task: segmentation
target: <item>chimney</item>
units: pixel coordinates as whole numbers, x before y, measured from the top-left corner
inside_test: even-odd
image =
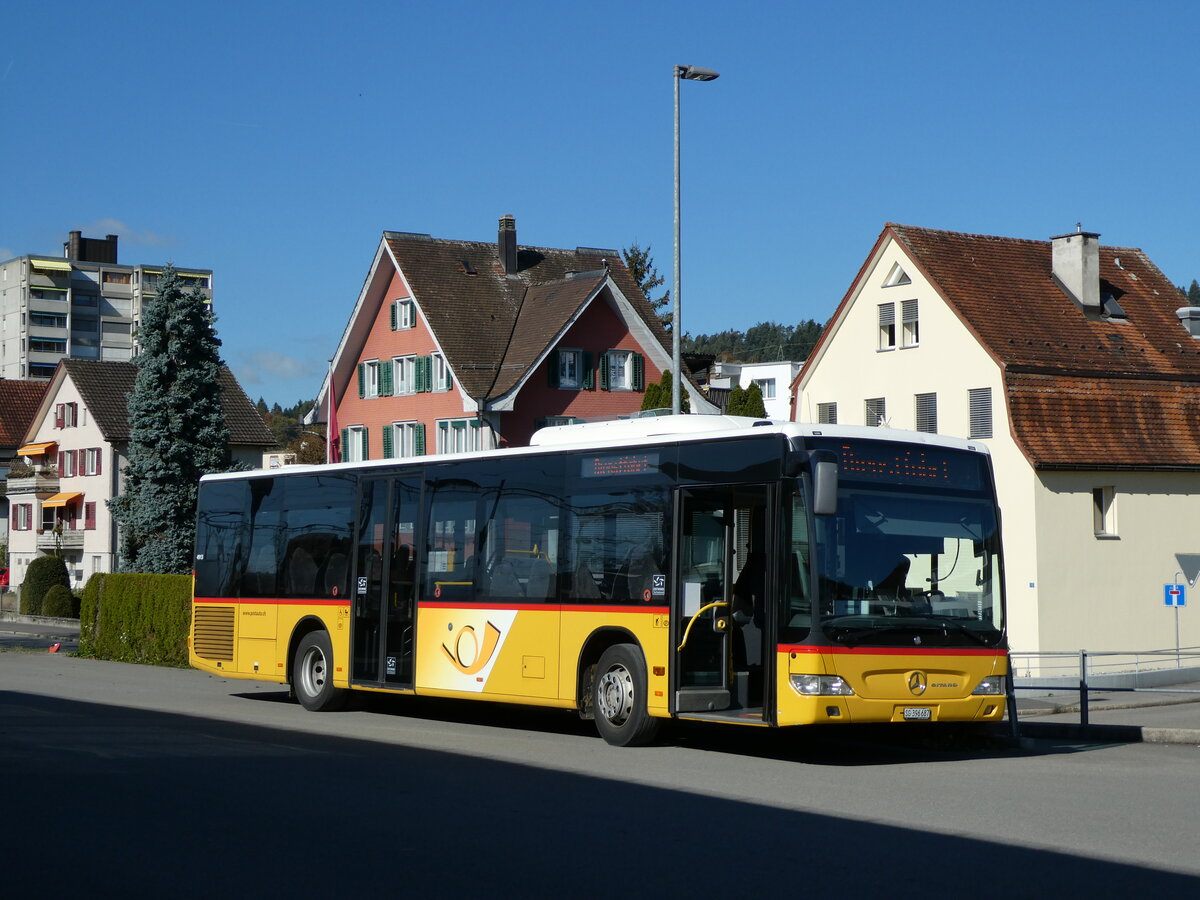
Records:
[[[68,241],[64,243],[64,254],[66,258],[86,262],[93,262],[105,264],[117,264],[118,258],[118,236],[114,234],[106,235],[105,239],[83,238],[81,231],[70,231]]]
[[[69,231],[68,241],[64,245],[64,258],[76,260],[80,259],[80,251],[82,235],[80,231]]]
[[[1052,275],[1055,281],[1084,312],[1099,314],[1101,309],[1099,265],[1099,234],[1085,232],[1077,225],[1078,230],[1074,233],[1052,237]]]
[[[1176,314],[1191,337],[1200,339],[1200,307],[1182,307],[1176,310]]]
[[[498,252],[505,274],[517,274],[517,239],[515,219],[511,214],[500,217],[498,233]]]

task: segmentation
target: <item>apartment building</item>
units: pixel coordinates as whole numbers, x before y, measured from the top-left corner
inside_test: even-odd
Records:
[[[60,358],[72,358],[126,362],[134,356],[137,328],[143,303],[157,292],[163,264],[122,265],[118,261],[118,235],[108,235],[102,239],[83,237],[80,231],[71,231],[61,257],[29,253],[0,263],[0,379],[51,379]],[[200,288],[212,302],[212,270],[176,267],[185,286]]]

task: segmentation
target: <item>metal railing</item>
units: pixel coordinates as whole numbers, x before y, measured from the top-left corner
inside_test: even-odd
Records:
[[[1169,650],[1145,651],[1108,651],[1010,652],[1010,719],[1015,723],[1015,691],[1079,692],[1080,725],[1089,725],[1089,701],[1091,691],[1187,694],[1200,694],[1200,689],[1180,688],[1179,684],[1200,683],[1200,646]]]

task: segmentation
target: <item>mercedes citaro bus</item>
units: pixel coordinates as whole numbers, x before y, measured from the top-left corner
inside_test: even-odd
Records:
[[[354,689],[577,709],[613,745],[646,743],[666,718],[780,727],[817,723],[988,722],[1003,718],[1008,675],[999,520],[989,454],[982,444],[943,436],[875,428],[787,423],[718,416],[667,416],[543,428],[526,448],[212,475],[202,479],[199,497],[190,657],[193,666],[221,675],[286,683],[307,710],[336,709]]]

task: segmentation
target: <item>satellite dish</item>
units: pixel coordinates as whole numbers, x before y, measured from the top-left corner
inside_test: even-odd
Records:
[[[1178,553],[1175,557],[1190,586],[1194,586],[1198,575],[1200,575],[1200,554],[1196,553]]]

